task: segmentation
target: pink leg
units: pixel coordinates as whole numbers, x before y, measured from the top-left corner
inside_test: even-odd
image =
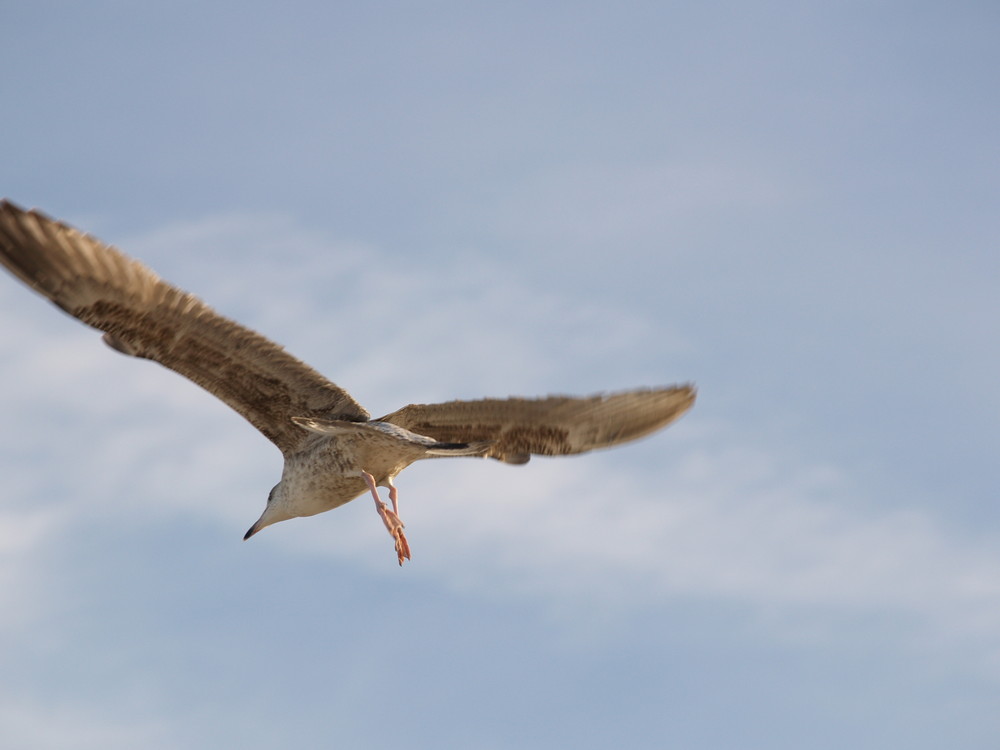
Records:
[[[369,472],[362,470],[361,473],[374,499],[377,511],[390,534],[394,537],[399,566],[403,564],[404,559],[410,559],[410,551],[408,543],[403,532],[404,525],[398,515],[398,505],[396,488],[390,484],[390,490],[389,495],[393,505],[393,510],[389,510],[378,494],[377,487],[374,477]]]
[[[398,506],[398,491],[390,477],[387,481],[389,489],[389,498],[392,504],[393,512],[398,516],[399,511]]]

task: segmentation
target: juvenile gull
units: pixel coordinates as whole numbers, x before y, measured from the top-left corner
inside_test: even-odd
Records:
[[[0,204],[0,260],[12,274],[72,316],[104,332],[103,341],[123,354],[156,361],[188,378],[231,406],[276,445],[285,458],[281,479],[270,492],[262,515],[246,532],[244,540],[273,523],[328,511],[369,491],[384,525],[393,537],[399,564],[410,557],[393,480],[404,468],[418,459],[447,456],[479,456],[522,465],[533,455],[571,455],[640,438],[671,423],[692,406],[696,389],[687,385],[578,397],[510,398],[409,405],[376,420],[345,391],[265,337],[217,313],[195,297],[162,280],[146,266],[94,238],[36,210],[26,211],[4,199]],[[387,488],[391,509],[379,498],[379,486]]]

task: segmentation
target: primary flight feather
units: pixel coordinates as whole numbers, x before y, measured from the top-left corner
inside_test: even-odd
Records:
[[[276,522],[331,510],[369,491],[384,524],[394,538],[399,564],[411,556],[399,514],[395,475],[417,459],[442,456],[481,456],[515,464],[527,463],[531,455],[569,455],[611,446],[647,435],[680,417],[695,401],[695,389],[689,385],[578,397],[510,398],[409,405],[376,420],[345,391],[265,337],[213,311],[200,300],[162,280],[147,267],[95,238],[35,210],[27,211],[4,199],[0,204],[0,261],[13,275],[71,315],[104,333],[104,341],[123,354],[154,360],[192,380],[236,410],[279,448],[285,458],[281,480],[270,492],[265,509],[244,538]],[[378,486],[387,487],[392,509],[379,498]]]

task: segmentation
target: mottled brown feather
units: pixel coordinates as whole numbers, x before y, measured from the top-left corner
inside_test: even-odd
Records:
[[[365,422],[370,415],[346,392],[285,351],[281,346],[217,313],[195,297],[163,281],[147,267],[93,237],[35,211],[25,211],[5,200],[0,203],[0,261],[17,277],[71,315],[104,332],[106,341],[121,352],[155,361],[189,378],[236,410],[287,454],[301,445],[308,435],[289,419],[293,416],[309,416]]]
[[[679,417],[693,405],[697,393],[692,385],[658,388],[582,397],[557,396],[535,399],[520,398],[455,401],[438,404],[412,404],[380,419],[443,442],[491,441],[492,445],[483,455],[510,463],[526,463],[532,454],[553,456],[574,454],[611,446],[639,438],[663,427]]]

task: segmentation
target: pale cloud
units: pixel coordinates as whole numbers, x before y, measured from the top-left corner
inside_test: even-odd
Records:
[[[1000,678],[1000,562],[995,539],[974,539],[923,511],[880,511],[877,499],[858,495],[840,469],[780,460],[776,448],[706,440],[696,447],[683,447],[683,422],[672,437],[652,437],[643,452],[648,459],[658,441],[666,457],[653,466],[629,458],[627,448],[605,454],[562,460],[535,460],[525,468],[473,460],[425,462],[409,469],[397,482],[415,556],[406,574],[427,578],[477,597],[529,597],[561,611],[571,630],[582,612],[616,616],[665,605],[679,597],[738,606],[776,640],[798,639],[805,630],[825,640],[836,639],[844,623],[872,617],[894,624],[896,648],[909,652],[975,655],[965,666]],[[366,496],[327,515],[321,523],[310,519],[270,531],[266,542],[293,555],[334,557],[394,576],[391,544]]]
[[[131,711],[119,711],[112,715],[95,714],[94,708],[82,705],[60,705],[55,701],[34,702],[15,695],[3,695],[0,710],[0,724],[3,728],[5,745],[26,750],[112,750],[141,747],[152,749],[172,746],[165,739],[164,727],[158,721],[137,719]]]
[[[63,516],[49,508],[34,509],[15,507],[0,509],[0,609],[4,613],[0,620],[0,632],[22,630],[51,609],[52,593],[48,585],[46,564],[47,552],[56,545],[63,530]],[[6,487],[7,491],[17,492],[24,486],[15,483]]]
[[[1000,677],[1000,560],[995,539],[974,539],[923,511],[882,511],[876,498],[852,496],[849,483],[835,467],[783,462],[773,447],[706,443],[694,449],[681,447],[682,424],[671,438],[654,438],[671,457],[654,466],[641,466],[623,451],[566,461],[537,461],[521,470],[459,462],[434,468],[431,479],[400,480],[417,563],[457,588],[500,595],[526,595],[562,608],[572,622],[581,612],[645,610],[681,598],[737,605],[779,641],[798,637],[805,622],[815,637],[837,640],[844,623],[874,617],[893,624],[897,646],[906,652],[964,654],[966,667]],[[374,518],[372,543],[385,547]]]

